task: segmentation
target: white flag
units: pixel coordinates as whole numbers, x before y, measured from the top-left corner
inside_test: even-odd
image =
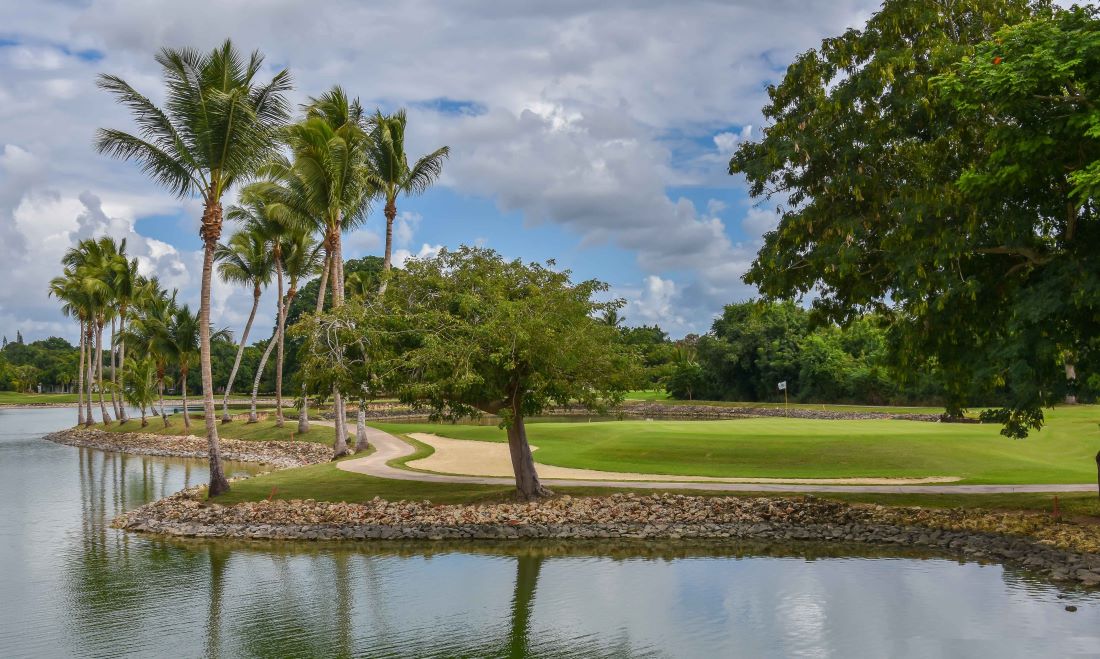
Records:
[[[785,381],[780,381],[778,384],[778,389],[781,390],[786,390],[787,388],[787,382]]]

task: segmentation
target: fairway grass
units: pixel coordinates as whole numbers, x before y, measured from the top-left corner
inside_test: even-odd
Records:
[[[274,420],[265,420],[250,424],[242,420],[235,420],[227,424],[222,424],[219,419],[218,430],[219,437],[233,439],[251,441],[302,441],[332,444],[335,437],[335,428],[313,424],[308,433],[297,433],[297,419],[288,418],[282,428],[276,428]],[[96,424],[93,428],[110,432],[141,432],[171,436],[195,435],[201,437],[205,436],[204,420],[201,414],[191,413],[191,429],[184,428],[182,414],[169,415],[170,427],[164,428],[160,417],[149,417],[149,425],[142,429],[139,419],[132,419],[123,424],[113,423],[108,426]]]
[[[624,421],[581,423],[531,423],[527,427],[529,441],[536,446],[535,461],[542,464],[614,472],[725,477],[812,478],[880,477],[885,478],[960,477],[960,484],[1096,483],[1095,455],[1100,446],[1100,406],[1077,406],[1047,411],[1048,426],[1024,440],[1011,440],[999,435],[999,426],[990,424],[952,424],[891,420],[842,421],[775,418],[710,421]],[[506,442],[505,432],[495,427],[421,423],[378,423],[377,428],[396,434],[427,432],[458,439]]]

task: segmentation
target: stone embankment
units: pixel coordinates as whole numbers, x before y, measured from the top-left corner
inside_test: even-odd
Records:
[[[70,429],[46,435],[48,440],[67,445],[144,455],[206,459],[209,454],[207,440],[193,435],[183,436],[174,436],[129,432],[111,432],[95,429]],[[275,441],[244,441],[222,438],[220,442],[221,454],[224,460],[251,462],[269,465],[279,468],[297,467],[327,462],[332,459],[332,448],[322,444],[307,442]]]
[[[600,498],[562,497],[538,502],[473,505],[448,505],[375,499],[364,503],[271,500],[223,506],[203,501],[203,488],[192,488],[126,513],[113,522],[117,528],[183,537],[312,540],[421,539],[433,540],[598,539],[602,538],[807,540],[866,543],[935,549],[969,558],[994,560],[1020,566],[1056,579],[1100,586],[1100,533],[1094,528],[1055,523],[1044,517],[957,510],[934,510],[846,504],[809,497],[797,499],[712,497],[659,494],[644,496],[618,494]]]

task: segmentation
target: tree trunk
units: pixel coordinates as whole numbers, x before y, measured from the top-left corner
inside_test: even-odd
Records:
[[[393,230],[393,224],[397,214],[395,200],[388,200],[384,212],[386,219],[386,238],[382,281],[379,287],[379,295],[383,294],[387,291],[388,282],[385,276],[389,273],[392,267],[392,252]]]
[[[84,402],[84,375],[86,351],[86,345],[84,327],[84,321],[80,320],[80,351],[78,375],[78,425],[85,425]]]
[[[277,326],[265,350],[257,367],[257,371],[254,378],[254,383],[251,395],[249,418],[247,423],[254,423],[258,422],[258,418],[256,409],[259,384],[265,367],[278,336],[278,328]]]
[[[85,337],[85,341],[88,347],[88,360],[86,376],[86,399],[85,424],[88,428],[93,425],[94,421],[92,409],[92,390],[94,382],[93,338],[93,320],[88,320],[86,324]]]
[[[348,454],[346,416],[342,397],[338,387],[334,385],[333,392],[334,409],[336,416],[336,436],[334,442],[334,452],[333,459],[338,459]],[[338,232],[334,237],[333,263],[331,268],[333,309],[343,307],[344,298],[342,248],[340,236]]]
[[[516,488],[521,497],[528,500],[550,495],[551,491],[541,485],[535,468],[531,451],[527,440],[524,421],[521,415],[517,413],[519,405],[514,405],[513,410],[513,419],[507,431],[510,455],[516,481]]]
[[[360,397],[358,403],[356,432],[357,430],[357,441],[354,449],[356,453],[364,451],[369,448],[369,441],[367,437],[366,418],[366,401],[365,397]]]
[[[275,264],[276,269],[278,293],[277,316],[277,332],[275,392],[276,404],[276,415],[275,426],[281,428],[284,424],[282,408],[282,383],[284,348],[284,344],[282,332],[287,303],[284,299],[283,286],[283,274],[280,249],[277,244]]]
[[[261,294],[260,286],[254,286],[254,302],[250,314],[243,331],[233,366],[228,380],[223,398],[223,406],[222,423],[229,423],[231,419],[229,414],[228,403],[232,387],[240,365],[251,327],[254,321],[256,315]]]
[[[187,376],[188,372],[185,366],[181,370],[181,382],[183,411],[183,420],[185,429],[190,429],[191,425],[188,408],[187,387]]]
[[[158,367],[158,388],[160,412],[164,427],[167,428],[170,424],[165,410],[164,395],[164,377],[165,377],[163,368]]]
[[[122,422],[117,393],[118,389],[118,383],[116,371],[116,356],[115,343],[117,339],[116,326],[116,320],[113,316],[111,320],[110,363],[110,379],[112,386],[110,394],[111,406],[115,414],[115,418]]]
[[[1073,405],[1077,404],[1076,389],[1076,383],[1077,379],[1073,357],[1067,355],[1064,364],[1067,383],[1067,392],[1065,398],[1064,403],[1068,405]]]
[[[126,305],[120,306],[119,327],[119,371],[124,370],[125,352],[125,338],[124,340]],[[120,398],[120,404],[119,415],[120,423],[124,423],[129,420],[126,409],[125,401]]]
[[[1098,494],[1100,494],[1100,452],[1098,452],[1095,458],[1097,466],[1098,490]]]
[[[146,409],[143,405],[140,410],[141,414],[141,427],[144,428],[148,426],[148,422],[146,414]]]
[[[309,417],[309,398],[307,388],[304,380],[301,386],[302,398],[301,406],[299,411],[298,430],[299,435],[310,431]],[[315,309],[315,314],[320,314],[323,310],[327,281],[329,274],[331,263],[331,255],[326,247],[326,256],[319,284],[319,288],[317,301]]]
[[[105,322],[99,321],[97,324],[97,334],[96,338],[98,398],[101,411],[101,420],[104,425],[109,425],[111,421],[111,417],[106,407],[104,393],[102,341],[102,336]]]
[[[222,219],[222,211],[220,200],[207,198],[204,213],[201,234],[204,244],[204,256],[200,297],[200,357],[204,407],[204,415],[209,451],[209,484],[208,495],[212,497],[229,491],[229,485],[222,468],[213,389],[210,326],[210,307],[211,287],[214,253],[221,233]]]

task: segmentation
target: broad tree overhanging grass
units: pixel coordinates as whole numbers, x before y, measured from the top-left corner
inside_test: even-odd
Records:
[[[778,227],[770,233],[745,279],[773,298],[818,293],[814,306],[836,320],[845,320],[871,307],[891,318],[894,359],[902,371],[933,357],[948,382],[950,411],[957,412],[972,402],[975,392],[995,390],[1008,404],[984,417],[1001,421],[1007,436],[1021,438],[1043,423],[1042,407],[1072,395],[1076,369],[1095,371],[1100,362],[1100,270],[1096,198],[1100,137],[1097,121],[1100,22],[1094,9],[1052,10],[1048,2],[1017,0],[888,0],[861,30],[851,30],[797,57],[780,84],[771,88],[764,114],[771,122],[760,141],[744,143],[730,161],[730,173],[745,173],[754,197],[778,199],[784,205]]]
[[[285,96],[291,85],[289,73],[284,69],[266,83],[259,81],[263,57],[257,50],[246,60],[228,40],[207,54],[191,49],[164,48],[156,57],[164,76],[166,99],[161,108],[118,76],[102,74],[97,83],[131,111],[138,128],[137,135],[114,129],[99,129],[95,143],[98,152],[139,163],[144,173],[179,196],[201,195],[204,206],[200,234],[204,247],[204,255],[199,310],[201,366],[206,430],[210,453],[210,494],[215,495],[230,489],[221,467],[211,366],[210,299],[214,255],[222,230],[222,197],[236,183],[252,174],[275,153],[278,131],[287,118],[288,108]]]
[[[505,260],[493,250],[464,247],[429,258],[411,260],[391,278],[387,293],[366,304],[354,302],[330,314],[304,319],[297,332],[305,338],[305,369],[311,378],[335,381],[338,387],[359,386],[394,391],[402,401],[425,406],[435,418],[456,418],[486,413],[500,415],[507,434],[517,491],[527,499],[548,493],[539,481],[528,445],[524,419],[554,405],[575,405],[597,411],[619,402],[636,378],[636,354],[619,340],[617,329],[598,320],[599,315],[622,304],[618,301],[600,302],[594,298],[608,287],[599,281],[571,282],[569,271],[557,272],[552,266]]]

